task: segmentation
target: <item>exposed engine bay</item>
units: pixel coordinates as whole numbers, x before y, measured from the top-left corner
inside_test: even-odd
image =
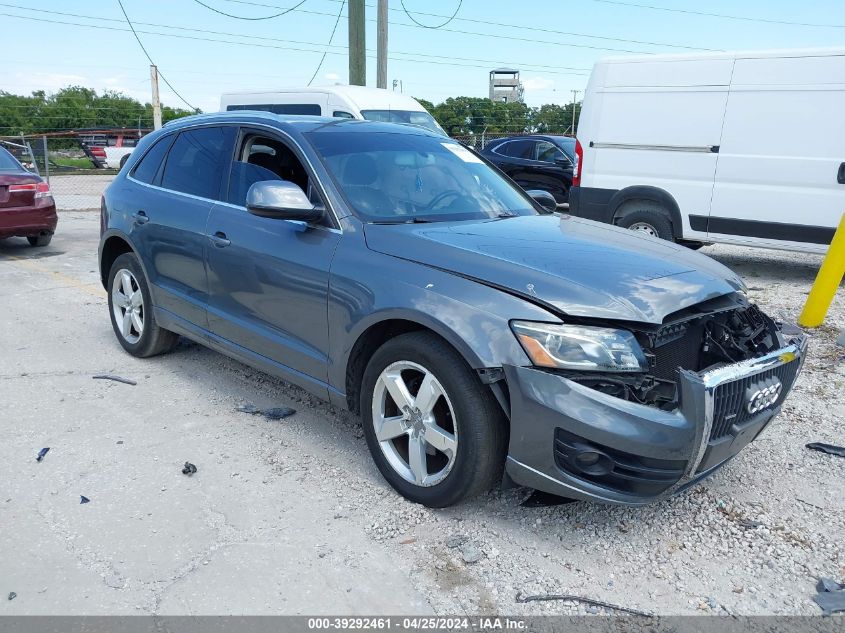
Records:
[[[672,410],[678,406],[677,373],[679,369],[700,372],[762,356],[783,345],[778,325],[755,305],[743,301],[741,305],[728,306],[721,300],[710,306],[702,304],[695,309],[676,314],[656,329],[632,329],[649,362],[650,372],[629,374],[610,373],[594,374],[566,372],[567,378],[612,396],[666,410]]]

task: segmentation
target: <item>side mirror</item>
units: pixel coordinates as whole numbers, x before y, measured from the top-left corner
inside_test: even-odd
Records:
[[[527,190],[526,193],[546,211],[550,213],[556,212],[557,204],[553,195],[543,190]]]
[[[302,189],[295,184],[287,181],[260,181],[251,185],[246,195],[246,207],[249,213],[262,217],[289,220],[302,221],[313,224],[323,218],[324,210],[313,205]]]

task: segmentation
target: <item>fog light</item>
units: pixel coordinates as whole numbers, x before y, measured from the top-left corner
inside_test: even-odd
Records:
[[[580,450],[575,456],[574,461],[574,465],[584,473],[592,475],[603,475],[609,473],[613,467],[613,461],[606,455],[597,451],[588,449],[586,450]]]

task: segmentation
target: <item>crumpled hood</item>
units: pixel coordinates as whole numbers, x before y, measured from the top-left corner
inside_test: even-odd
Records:
[[[605,224],[571,217],[572,216],[524,216],[506,219],[423,224],[365,225],[366,242],[372,250],[458,274],[526,296],[573,316],[624,320],[658,324],[668,315],[689,306],[745,288],[742,280],[726,267],[707,257],[684,247]]]

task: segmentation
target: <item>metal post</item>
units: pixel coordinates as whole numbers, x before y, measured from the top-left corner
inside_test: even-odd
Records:
[[[386,89],[387,85],[388,36],[388,0],[378,0],[377,11],[377,88]]]
[[[366,86],[366,56],[365,29],[365,5],[364,0],[350,0],[349,4],[348,21],[349,53],[349,85]]]
[[[46,134],[42,138],[43,152],[45,164],[45,175],[48,186],[49,186],[50,180],[49,162],[48,155],[48,144]]]
[[[822,325],[835,295],[845,275],[845,214],[843,214],[838,228],[833,237],[822,265],[811,288],[804,307],[798,320],[798,324],[804,327],[812,328]]]
[[[576,136],[577,131],[576,126],[576,120],[577,98],[577,94],[581,91],[577,90],[572,90],[573,94],[573,98],[572,123],[572,135]]]
[[[159,91],[157,67],[154,65],[150,65],[150,72],[152,91],[152,102],[154,126],[155,131],[162,128],[162,117],[161,106],[159,98]]]

